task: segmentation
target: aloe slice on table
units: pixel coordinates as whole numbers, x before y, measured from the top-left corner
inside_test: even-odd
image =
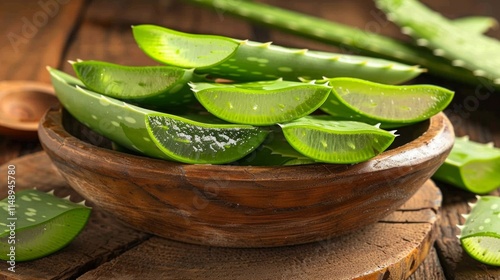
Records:
[[[488,80],[493,84],[500,85],[500,58],[497,53],[500,53],[500,41],[476,32],[471,32],[466,29],[461,28],[448,19],[438,13],[431,10],[416,0],[377,0],[376,2],[378,7],[385,12],[390,20],[401,26],[404,32],[416,39],[418,44],[432,49],[435,55],[442,56],[452,61],[453,65],[462,67],[471,71],[476,76],[483,77]]]
[[[286,123],[280,124],[287,142],[296,150],[302,154],[314,160],[329,163],[358,163],[370,159],[388,148],[395,138],[394,132],[389,132],[368,124],[354,121],[338,121],[333,117],[329,116],[311,115]]]
[[[0,201],[0,259],[5,260],[23,261],[27,261],[43,257],[53,253],[61,249],[67,245],[79,234],[86,224],[92,209],[82,204],[77,204],[65,199],[59,198],[47,193],[35,190],[22,190],[15,194]]]
[[[71,63],[78,77],[88,89],[107,96],[139,104],[154,105],[162,107],[176,106],[194,101],[194,97],[186,83],[193,80],[193,75],[194,69],[186,69],[168,66],[125,66],[99,61],[79,61]]]
[[[270,125],[282,122],[287,122],[307,115],[313,112],[322,105],[328,96],[331,89],[326,85],[286,81],[281,80],[243,83],[237,84],[191,83],[191,87],[197,99],[207,111],[220,118],[229,122],[256,125]]]
[[[240,81],[270,80],[280,78],[287,80],[297,80],[299,76],[311,79],[318,79],[325,75],[333,77],[346,76],[354,77],[391,84],[401,83],[419,75],[423,70],[416,66],[411,66],[387,60],[358,56],[287,48],[266,43],[261,43],[244,40],[239,40],[222,36],[193,34],[185,33],[153,25],[139,25],[133,27],[133,35],[140,48],[148,55],[155,60],[167,64],[185,68],[196,68],[196,73],[207,73],[217,77]]]
[[[436,172],[433,176],[436,180],[442,181],[477,194],[486,194],[500,187],[500,149],[494,147],[490,144],[484,144],[471,141],[466,137],[456,137],[454,145],[450,153],[445,161]]]
[[[371,124],[381,123],[381,127],[386,128],[390,128],[402,126],[418,122],[429,118],[443,110],[451,101],[454,95],[453,92],[441,87],[430,85],[403,85],[397,86],[380,84],[353,78],[333,78],[328,80],[332,89],[328,98],[320,108],[329,114],[339,119],[362,121]]]
[[[204,123],[174,115],[154,111],[135,106],[85,89],[79,80],[69,75],[55,69],[49,68],[55,91],[62,105],[78,120],[95,131],[126,148],[152,157],[178,161],[186,163],[203,163],[218,164],[232,162],[243,157],[259,146],[266,138],[269,131],[248,125]]]
[[[464,216],[466,220],[464,225],[458,226],[461,230],[461,233],[458,237],[465,252],[478,261],[489,265],[500,266],[500,197],[494,196],[478,196],[477,202],[475,204],[471,204],[471,209],[470,213]]]

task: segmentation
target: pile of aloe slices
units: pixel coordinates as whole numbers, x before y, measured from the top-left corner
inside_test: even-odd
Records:
[[[78,78],[49,67],[54,88],[61,103],[76,119],[124,148],[151,157],[193,164],[215,164],[242,163],[251,165],[300,164],[320,162],[342,164],[357,163],[370,159],[388,148],[396,137],[395,130],[387,130],[423,121],[442,111],[452,100],[453,92],[437,86],[427,85],[392,85],[408,81],[423,71],[419,68],[381,59],[289,48],[213,35],[190,34],[152,25],[133,26],[133,35],[138,45],[148,56],[165,65],[159,66],[127,66],[98,61],[81,61],[71,62]],[[259,160],[270,155],[276,160]],[[250,153],[255,161],[248,160]]]

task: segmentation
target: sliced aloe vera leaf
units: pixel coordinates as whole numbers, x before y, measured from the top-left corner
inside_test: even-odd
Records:
[[[268,131],[257,129],[255,127],[230,124],[223,125],[205,124],[173,116],[167,118],[161,114],[148,114],[146,122],[151,138],[164,153],[175,160],[187,163],[208,163],[215,164],[228,163],[239,159],[256,149],[265,139]]]
[[[0,201],[0,259],[5,260],[26,261],[43,257],[53,253],[61,249],[70,243],[81,231],[85,226],[89,218],[92,209],[81,204],[77,204],[65,199],[59,198],[47,193],[35,190],[22,190]]]
[[[497,19],[491,17],[483,16],[470,16],[456,19],[455,18],[452,22],[454,26],[463,30],[467,32],[480,34],[486,32],[490,29],[498,25]]]
[[[500,53],[500,41],[476,32],[471,32],[456,26],[452,21],[433,11],[418,1],[414,0],[376,0],[377,6],[386,13],[388,18],[403,28],[404,33],[409,35],[416,39],[418,44],[432,49],[435,55],[442,56],[452,61],[453,65],[459,66],[468,69],[476,76],[483,77],[496,85],[500,85],[500,58],[497,53]]]
[[[461,235],[458,236],[465,252],[478,261],[489,265],[500,266],[500,197],[494,196],[478,196],[477,202],[475,204],[471,204],[471,210],[469,214],[464,216],[466,219],[464,226],[458,226],[461,230]]]
[[[397,86],[380,84],[353,78],[334,78],[328,80],[332,88],[330,95],[320,108],[325,112],[339,119],[362,121],[371,124],[381,123],[381,127],[386,128],[391,128],[398,127],[418,122],[429,118],[446,108],[454,96],[453,92],[441,87],[430,85],[403,85]]]
[[[337,121],[334,117],[328,116],[311,115],[293,121],[288,123],[280,124],[283,130],[284,135],[289,144],[296,150],[302,154],[317,161],[329,163],[358,163],[369,159],[377,155],[387,149],[394,140],[395,136],[393,132],[389,132],[368,124],[354,121]]]
[[[199,83],[191,83],[191,87],[197,99],[209,112],[218,117],[229,122],[236,123],[256,125],[272,125],[281,122],[287,122],[308,115],[313,112],[321,106],[328,96],[331,89],[325,85],[309,84],[298,82],[276,80],[274,81],[267,81],[233,84]]]
[[[436,179],[477,194],[486,194],[500,187],[500,149],[494,147],[490,144],[484,144],[468,140],[468,137],[457,137],[450,153],[445,161],[432,177]]]
[[[78,120],[96,132],[106,137],[127,149],[152,157],[189,163],[208,163],[215,164],[231,162],[243,157],[253,149],[257,148],[264,140],[269,131],[248,125],[202,123],[178,116],[154,111],[135,106],[79,87],[81,83],[75,78],[58,70],[49,68],[55,91],[62,105]],[[218,147],[222,142],[219,138],[227,138],[223,145],[224,149],[218,149],[217,153],[208,152],[213,147]],[[161,136],[162,131],[168,135]],[[233,131],[238,131],[237,135]],[[173,143],[165,141],[174,141]]]
[[[168,66],[126,66],[100,61],[79,61],[72,64],[77,76],[87,88],[95,92],[118,99],[145,105],[155,105],[163,107],[176,106],[194,101],[194,97],[187,84],[193,77],[194,70]]]
[[[420,74],[423,70],[416,66],[411,66],[387,60],[367,57],[306,50],[307,49],[295,49],[272,45],[271,43],[262,43],[236,39],[220,36],[183,33],[155,25],[139,25],[133,27],[134,37],[140,48],[153,59],[160,62],[186,68],[196,68],[197,73],[208,73],[216,77],[225,78],[238,81],[246,81],[269,80],[280,78],[287,80],[296,80],[300,77],[306,77],[312,79],[318,79],[325,75],[333,77],[346,76],[393,84],[400,83],[411,79]]]

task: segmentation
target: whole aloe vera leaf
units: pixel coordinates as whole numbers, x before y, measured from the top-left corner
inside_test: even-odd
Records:
[[[489,265],[500,266],[500,197],[496,196],[478,196],[477,202],[474,204],[470,204],[471,210],[469,214],[463,215],[466,220],[464,225],[458,226],[461,230],[461,234],[458,237],[465,252],[478,261]]]
[[[423,70],[416,66],[411,66],[391,61],[367,57],[315,51],[310,51],[306,49],[295,49],[272,45],[271,43],[261,43],[244,40],[239,40],[222,36],[190,34],[177,31],[154,25],[139,25],[133,27],[133,35],[140,48],[153,59],[159,62],[185,68],[196,68],[196,73],[207,73],[220,78],[225,78],[238,81],[247,81],[270,80],[280,78],[287,80],[297,80],[299,76],[311,79],[318,79],[324,76],[338,77],[343,76],[354,77],[383,83],[394,84],[405,82],[419,75]]]
[[[43,257],[53,253],[61,249],[70,243],[81,231],[85,227],[92,209],[82,204],[77,204],[65,199],[59,198],[47,193],[35,190],[22,190],[0,201],[0,259],[5,260],[10,260],[12,256],[16,261],[27,261]]]
[[[436,56],[428,50],[368,31],[330,21],[320,18],[256,2],[240,0],[187,0],[193,3],[213,8],[222,13],[235,15],[254,22],[326,43],[339,46],[356,51],[363,55],[379,57],[411,65],[419,65],[428,69],[430,73],[449,79],[453,79],[472,84],[477,84],[478,80],[471,71],[453,65],[446,59]]]
[[[287,142],[296,150],[305,156],[317,161],[321,162],[341,164],[356,163],[367,160],[386,150],[396,137],[394,132],[389,132],[374,126],[365,123],[353,121],[338,121],[334,117],[325,115],[311,115],[286,123],[280,124]]]
[[[243,157],[259,146],[265,140],[268,130],[247,125],[202,123],[178,116],[154,111],[135,106],[85,89],[79,80],[58,70],[49,68],[55,91],[62,105],[78,120],[93,130],[126,148],[148,156],[187,163],[203,163],[218,164],[232,162]]]
[[[365,122],[373,125],[380,123],[382,128],[393,128],[407,125],[427,119],[440,112],[448,106],[454,96],[453,92],[442,87],[431,85],[386,85],[353,78],[335,78],[317,81],[321,83],[328,81],[332,89],[328,98],[319,109],[339,119]]]
[[[85,85],[89,89],[95,92],[118,99],[143,105],[166,107],[189,103],[194,101],[194,97],[187,84],[194,79],[193,75],[194,69],[185,69],[176,67],[164,66],[126,66],[100,61],[90,61],[74,61],[72,65],[78,77]]]
[[[468,17],[459,18],[451,21],[454,26],[463,30],[467,32],[480,34],[486,32],[490,29],[498,25],[497,19],[491,17],[483,16],[470,16]]]
[[[305,83],[280,80],[254,82],[234,84],[204,83],[191,83],[191,87],[197,99],[209,112],[218,117],[229,122],[262,126],[263,125],[272,125],[277,123],[290,121],[310,114],[320,107],[328,97],[331,90],[326,84]]]
[[[452,21],[433,11],[416,0],[377,0],[376,2],[378,7],[385,12],[390,20],[401,26],[404,32],[416,39],[418,44],[432,49],[434,54],[444,57],[452,61],[453,65],[459,66],[472,71],[475,76],[484,77],[493,84],[500,85],[500,58],[498,55],[500,52],[500,41],[476,32],[470,32],[461,28],[456,26]]]
[[[456,137],[454,145],[450,153],[445,161],[432,177],[436,179],[477,194],[486,194],[500,187],[500,149],[494,147],[490,144],[483,144],[471,141],[466,137]]]

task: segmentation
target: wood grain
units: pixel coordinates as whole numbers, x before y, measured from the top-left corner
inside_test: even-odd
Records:
[[[0,71],[0,80],[30,80],[50,83],[50,78],[46,70],[46,66],[59,67],[62,58],[70,36],[80,17],[85,0],[57,1],[45,0],[47,1],[0,1],[0,23],[4,37],[0,42],[0,60],[2,64]]]
[[[108,263],[83,275],[80,279],[134,279],[138,278],[155,279],[303,279],[406,279],[419,265],[432,247],[431,244],[437,235],[432,231],[436,223],[436,215],[441,198],[440,191],[430,182],[428,182],[407,202],[415,206],[415,210],[400,210],[408,213],[406,221],[402,221],[389,219],[351,234],[311,244],[273,248],[247,249],[220,248],[188,244],[155,237],[130,250]],[[427,221],[421,219],[420,211],[429,212]]]

